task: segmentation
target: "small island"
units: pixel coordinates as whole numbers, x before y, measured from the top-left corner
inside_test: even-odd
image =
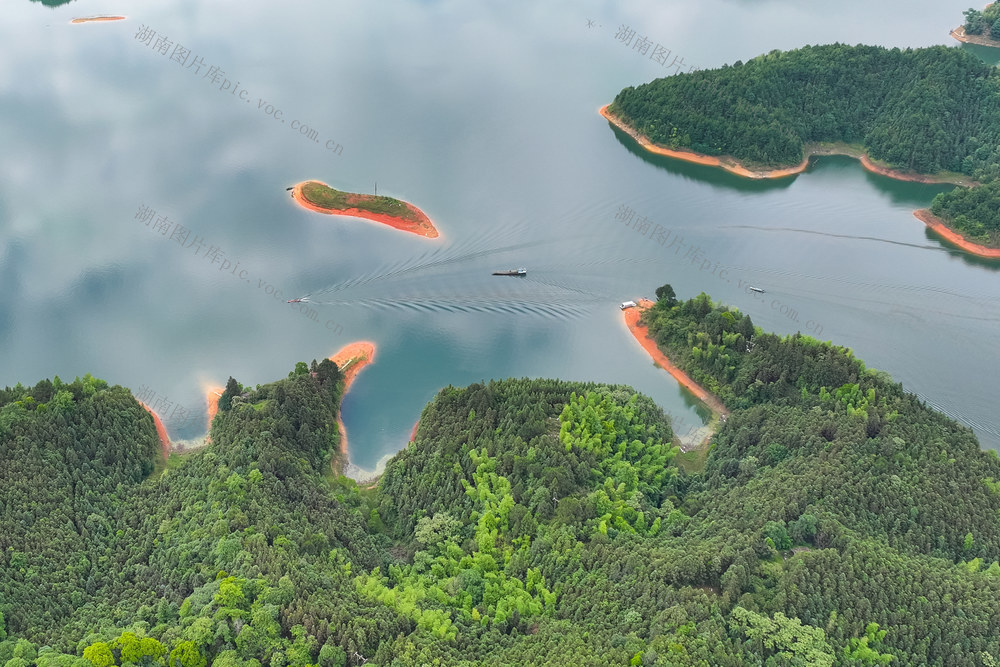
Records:
[[[965,20],[964,24],[956,28],[950,33],[952,37],[962,42],[983,46],[1000,48],[1000,3],[991,3],[981,11],[970,8],[964,12]]]
[[[412,204],[391,197],[350,193],[337,190],[324,183],[317,181],[305,181],[292,187],[291,196],[302,206],[315,212],[356,217],[384,224],[396,229],[428,238],[439,238],[439,232],[425,213]]]
[[[123,20],[127,17],[121,16],[98,16],[96,17],[90,17],[76,18],[70,21],[75,24],[95,22],[102,22]]]
[[[840,154],[858,158],[867,170],[896,179],[926,183],[949,183],[964,187],[936,196],[930,211],[962,242],[955,245],[983,257],[995,258],[992,248],[1000,248],[1000,188],[993,185],[1000,180],[1000,73],[967,51],[943,46],[905,50],[835,44],[769,53],[717,69],[667,77],[638,86],[624,88],[600,114],[651,153],[721,168],[747,178],[781,178],[804,172],[812,155]]]

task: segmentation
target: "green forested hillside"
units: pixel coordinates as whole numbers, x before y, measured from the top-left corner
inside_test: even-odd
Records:
[[[810,142],[842,142],[862,144],[873,158],[883,160],[898,168],[928,174],[944,170],[964,173],[979,178],[1000,174],[1000,73],[960,48],[935,47],[903,50],[872,46],[833,45],[807,47],[785,52],[777,51],[718,69],[662,78],[641,86],[624,88],[616,97],[610,110],[655,142],[714,155],[730,155],[746,163],[773,166],[791,166],[803,160],[803,145]]]
[[[669,421],[653,402],[625,387],[551,380],[506,380],[442,390],[422,414],[417,439],[390,462],[376,490],[364,490],[330,473],[342,382],[334,364],[300,365],[286,379],[250,390],[231,382],[207,449],[153,470],[158,453],[152,421],[124,390],[88,377],[65,386],[58,381],[0,391],[0,665],[513,665],[990,665],[1000,657],[1000,460],[980,450],[971,431],[934,412],[844,349],[802,337],[779,338],[756,329],[749,318],[700,296],[684,303],[666,297],[643,316],[660,343],[676,362],[720,395],[733,412],[715,437],[704,472],[689,475],[676,466]]]
[[[959,188],[934,200],[935,214],[973,241],[1000,247],[1000,187],[994,183],[1000,176],[1000,71],[960,48],[935,47],[903,50],[873,46],[836,44],[773,52],[717,69],[667,77],[620,91],[609,110],[655,143],[674,148],[685,148],[709,155],[729,155],[752,167],[780,167],[800,164],[809,145],[822,142],[844,142],[862,147],[874,159],[885,161],[890,167],[919,174],[962,173],[984,183],[994,182],[991,187]]]

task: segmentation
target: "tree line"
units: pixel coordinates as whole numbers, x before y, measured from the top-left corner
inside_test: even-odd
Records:
[[[89,377],[0,390],[0,663],[10,667],[145,665],[177,666],[422,664],[819,665],[984,665],[1000,656],[1000,523],[1000,459],[979,449],[975,436],[842,348],[799,335],[781,337],[759,330],[748,316],[702,295],[683,301],[666,285],[642,320],[671,359],[721,398],[732,412],[713,438],[703,471],[678,468],[670,420],[652,400],[626,386],[544,379],[508,379],[442,389],[422,413],[415,441],[391,459],[376,489],[364,489],[331,471],[338,454],[337,412],[344,382],[332,362],[299,363],[286,378],[251,389],[230,378],[206,449],[162,463],[152,420],[125,390]]]

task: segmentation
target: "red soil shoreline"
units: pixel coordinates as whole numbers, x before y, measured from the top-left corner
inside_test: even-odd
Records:
[[[153,418],[157,434],[161,444],[161,451],[164,461],[166,461],[171,450],[171,444],[166,430],[158,414],[149,406],[139,399],[135,399]]]
[[[956,28],[949,33],[951,37],[961,42],[982,46],[996,48],[1000,48],[1000,40],[980,35],[970,35],[966,34],[964,25]]]
[[[218,411],[218,403],[222,393],[225,391],[225,387],[216,385],[210,385],[204,387],[206,403],[207,423],[205,441],[207,443],[211,443],[210,434],[212,423]]]
[[[689,375],[672,363],[666,355],[660,350],[655,341],[649,334],[648,327],[638,323],[643,311],[652,306],[653,302],[644,299],[639,301],[638,307],[626,309],[623,314],[626,325],[635,338],[645,351],[652,357],[654,361],[672,375],[678,383],[686,388],[714,412],[722,416],[727,416],[730,412],[717,397],[710,393],[693,380]]]
[[[417,222],[383,214],[374,213],[355,208],[339,209],[330,209],[319,206],[309,201],[302,193],[302,187],[309,182],[314,182],[331,187],[319,181],[305,181],[292,186],[292,196],[298,204],[312,211],[325,214],[355,217],[364,219],[387,225],[395,229],[411,233],[428,238],[438,238],[440,234],[428,216],[415,206],[407,202],[403,202],[408,208],[410,212],[418,218]],[[367,195],[355,195],[355,197],[366,197]]]
[[[702,154],[689,150],[665,148],[654,143],[607,110],[610,105],[606,105],[598,111],[602,116],[614,125],[637,141],[645,150],[657,154],[698,164],[720,167],[731,173],[749,178],[760,179],[780,178],[797,174],[805,170],[808,165],[808,157],[798,166],[774,170],[750,170],[731,157],[723,158]]]
[[[715,157],[684,149],[669,149],[653,143],[619,118],[609,113],[607,105],[600,109],[600,114],[614,125],[637,141],[645,150],[657,154],[698,164],[719,167],[734,174],[753,179],[770,179],[796,175],[805,171],[812,156],[819,155],[845,155],[858,159],[865,168],[871,172],[899,180],[924,183],[953,183],[965,185],[974,185],[972,181],[956,181],[948,178],[919,174],[910,174],[877,165],[871,161],[867,154],[847,150],[818,148],[808,151],[802,162],[794,167],[766,170],[752,170],[730,156]]]
[[[121,16],[100,16],[98,17],[90,17],[78,18],[71,20],[71,23],[76,24],[94,22],[116,21],[125,19],[127,17]]]
[[[376,349],[375,343],[368,341],[358,341],[346,345],[328,358],[336,364],[341,369],[350,362],[354,360],[346,370],[342,370],[344,385],[343,395],[347,394],[351,385],[360,371],[374,360]],[[340,430],[340,449],[342,456],[342,466],[348,462],[348,441],[346,429],[338,409],[338,426]],[[342,470],[335,470],[339,475]]]
[[[920,209],[914,212],[915,217],[925,223],[927,227],[952,244],[968,252],[983,258],[994,259],[1000,259],[1000,249],[979,245],[966,239],[950,228],[939,218],[928,209]]]
[[[415,423],[410,435],[408,442],[409,443],[415,442],[417,432],[419,425],[419,418],[418,421]]]

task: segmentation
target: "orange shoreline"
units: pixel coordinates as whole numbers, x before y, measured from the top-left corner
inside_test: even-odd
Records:
[[[171,450],[171,444],[166,430],[158,414],[148,405],[139,399],[135,399],[153,418],[157,434],[161,444],[161,452],[165,462]]]
[[[728,157],[724,159],[687,150],[670,149],[657,145],[628,125],[621,119],[611,114],[608,110],[609,105],[605,105],[599,111],[602,116],[625,133],[629,134],[637,143],[646,150],[653,153],[698,164],[719,167],[734,174],[755,179],[764,179],[779,178],[798,174],[804,171],[808,165],[808,155],[799,166],[773,170],[751,170],[745,167],[734,158]]]
[[[954,183],[962,185],[975,185],[973,181],[964,181],[929,175],[906,173],[873,163],[867,154],[846,149],[828,148],[814,148],[809,150],[801,163],[793,167],[767,170],[754,170],[748,168],[731,156],[715,157],[684,149],[671,149],[655,144],[619,118],[607,112],[610,105],[606,105],[600,109],[600,114],[614,125],[637,141],[645,150],[657,154],[698,164],[718,167],[737,175],[754,179],[769,179],[780,178],[799,174],[807,169],[811,157],[818,155],[844,155],[858,159],[865,168],[874,173],[900,180],[930,184],[937,183]]]
[[[101,16],[95,17],[76,18],[70,21],[74,24],[94,22],[114,21],[123,20],[127,17],[121,16]]]
[[[438,238],[440,235],[433,223],[425,213],[415,206],[407,202],[403,202],[412,214],[418,218],[417,222],[400,218],[386,214],[373,213],[356,208],[338,209],[330,209],[319,206],[309,201],[302,193],[302,187],[308,183],[313,182],[318,183],[327,187],[332,187],[322,182],[313,180],[301,182],[293,186],[291,194],[297,203],[309,210],[323,214],[340,215],[360,218],[387,225],[395,229],[411,233],[428,238]],[[370,195],[352,194],[353,197],[365,198]]]
[[[914,212],[914,216],[926,224],[926,226],[952,244],[968,252],[984,258],[993,259],[1000,259],[1000,249],[988,247],[971,242],[947,226],[942,219],[936,216],[928,209],[920,209]]]
[[[210,434],[213,420],[218,411],[218,405],[221,394],[225,391],[225,387],[218,385],[210,385],[204,387],[206,403],[207,421],[207,425],[205,438],[206,444],[211,442]]]
[[[212,422],[218,411],[218,405],[221,394],[225,392],[225,387],[221,386],[209,386],[205,388],[206,407],[207,405],[208,429],[210,430]]]
[[[368,341],[358,341],[346,345],[328,358],[338,366],[342,371],[344,386],[342,397],[347,394],[351,385],[361,370],[374,361],[376,350],[375,343]],[[348,462],[348,441],[346,429],[338,409],[338,426],[340,430],[340,451],[342,455],[341,468]],[[342,368],[350,363],[346,371]],[[341,473],[340,468],[336,472]]]
[[[961,42],[982,46],[996,48],[1000,48],[1000,40],[980,35],[970,35],[966,34],[964,25],[956,28],[949,33],[951,37]]]
[[[726,416],[730,413],[721,401],[698,384],[685,372],[672,363],[669,359],[659,348],[655,341],[650,335],[647,327],[639,323],[640,315],[653,304],[652,300],[640,299],[638,307],[626,309],[623,314],[626,325],[635,338],[647,353],[652,357],[654,361],[672,375],[676,381],[687,389],[710,408],[714,412],[722,416]]]

